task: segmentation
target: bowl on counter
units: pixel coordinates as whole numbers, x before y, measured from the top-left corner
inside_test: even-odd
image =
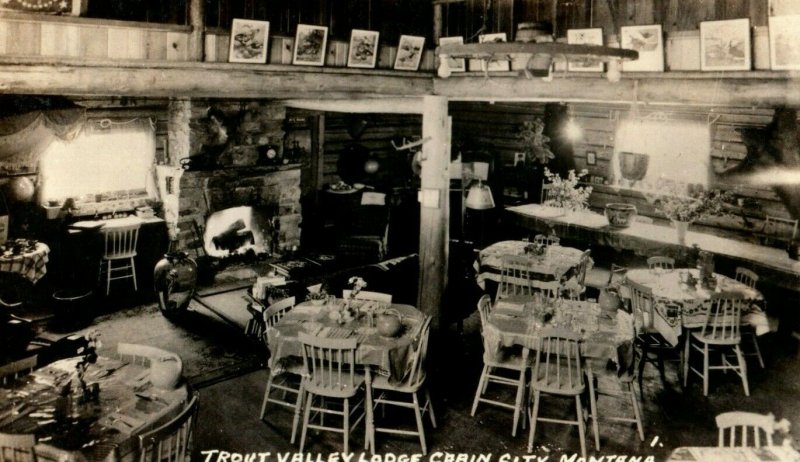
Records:
[[[637,214],[637,210],[634,204],[620,203],[608,203],[605,207],[604,213],[611,227],[621,229],[629,227],[634,220]]]

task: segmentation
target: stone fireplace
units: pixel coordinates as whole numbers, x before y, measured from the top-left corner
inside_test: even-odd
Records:
[[[184,250],[195,256],[195,248],[202,254],[219,257],[241,254],[252,251],[256,254],[276,254],[300,245],[301,197],[301,172],[299,164],[282,163],[280,153],[283,145],[285,108],[278,103],[228,103],[212,106],[191,101],[175,101],[170,104],[170,129],[168,165],[158,166],[159,187],[164,205],[164,213],[175,250]],[[260,154],[267,149],[278,150],[277,159],[266,164]],[[209,134],[209,120],[213,121],[215,127],[222,127],[221,133]],[[181,167],[187,158],[201,161],[187,169]]]

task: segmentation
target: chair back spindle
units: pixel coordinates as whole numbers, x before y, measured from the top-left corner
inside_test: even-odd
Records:
[[[773,446],[773,435],[775,431],[775,420],[774,415],[770,414],[764,415],[755,413],[735,411],[720,414],[716,416],[716,421],[718,429],[718,446],[723,447],[752,447],[759,448],[763,445],[769,446]]]
[[[711,343],[722,344],[739,344],[741,337],[740,327],[741,323],[741,309],[744,302],[744,298],[735,294],[721,294],[713,293],[708,303],[706,315],[706,320],[701,332],[701,335]]]
[[[542,330],[540,334],[531,383],[534,388],[545,392],[561,394],[570,394],[575,393],[584,388],[585,384],[584,379],[583,362],[580,347],[580,336],[567,330],[546,328]]]
[[[263,313],[263,317],[264,323],[267,329],[275,326],[285,315],[289,311],[295,306],[296,298],[292,296],[283,299],[270,305]]]
[[[189,403],[181,413],[169,422],[158,428],[140,435],[140,462],[182,462],[189,459],[192,432],[197,413],[199,398],[195,394]]]
[[[741,267],[737,267],[735,274],[735,280],[741,283],[746,285],[751,288],[755,289],[757,283],[760,277],[753,271],[747,268]]]
[[[533,294],[534,288],[532,283],[534,276],[533,263],[531,257],[519,255],[503,255],[501,258],[501,276],[497,290],[496,299],[500,299],[517,295],[528,296]]]
[[[675,265],[675,261],[672,257],[658,256],[654,256],[647,259],[648,268],[652,270],[652,269],[673,270]]]
[[[324,338],[310,335],[304,332],[299,332],[299,338],[303,348],[303,358],[305,370],[307,377],[303,379],[307,389],[313,393],[327,396],[350,395],[356,384],[355,363],[355,353],[357,345],[357,338]]]
[[[109,226],[107,225],[102,228],[105,244],[105,259],[115,259],[128,258],[136,256],[136,247],[137,247],[140,224],[117,226]]]

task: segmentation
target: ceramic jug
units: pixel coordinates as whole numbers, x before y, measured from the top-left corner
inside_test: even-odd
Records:
[[[380,335],[387,337],[393,337],[398,335],[402,329],[401,315],[395,310],[386,310],[376,317],[376,327]]]
[[[152,384],[156,387],[162,389],[174,389],[177,385],[182,375],[182,362],[177,355],[167,355],[159,357],[151,358],[150,371],[150,379]]]

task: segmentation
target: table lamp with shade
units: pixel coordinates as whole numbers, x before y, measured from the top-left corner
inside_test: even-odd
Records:
[[[466,213],[467,209],[479,211],[485,211],[495,208],[495,202],[490,187],[484,183],[488,178],[489,163],[485,162],[463,163],[462,178],[462,192],[461,223],[462,227],[461,231],[463,239],[465,227]],[[463,197],[466,190],[466,198]]]

